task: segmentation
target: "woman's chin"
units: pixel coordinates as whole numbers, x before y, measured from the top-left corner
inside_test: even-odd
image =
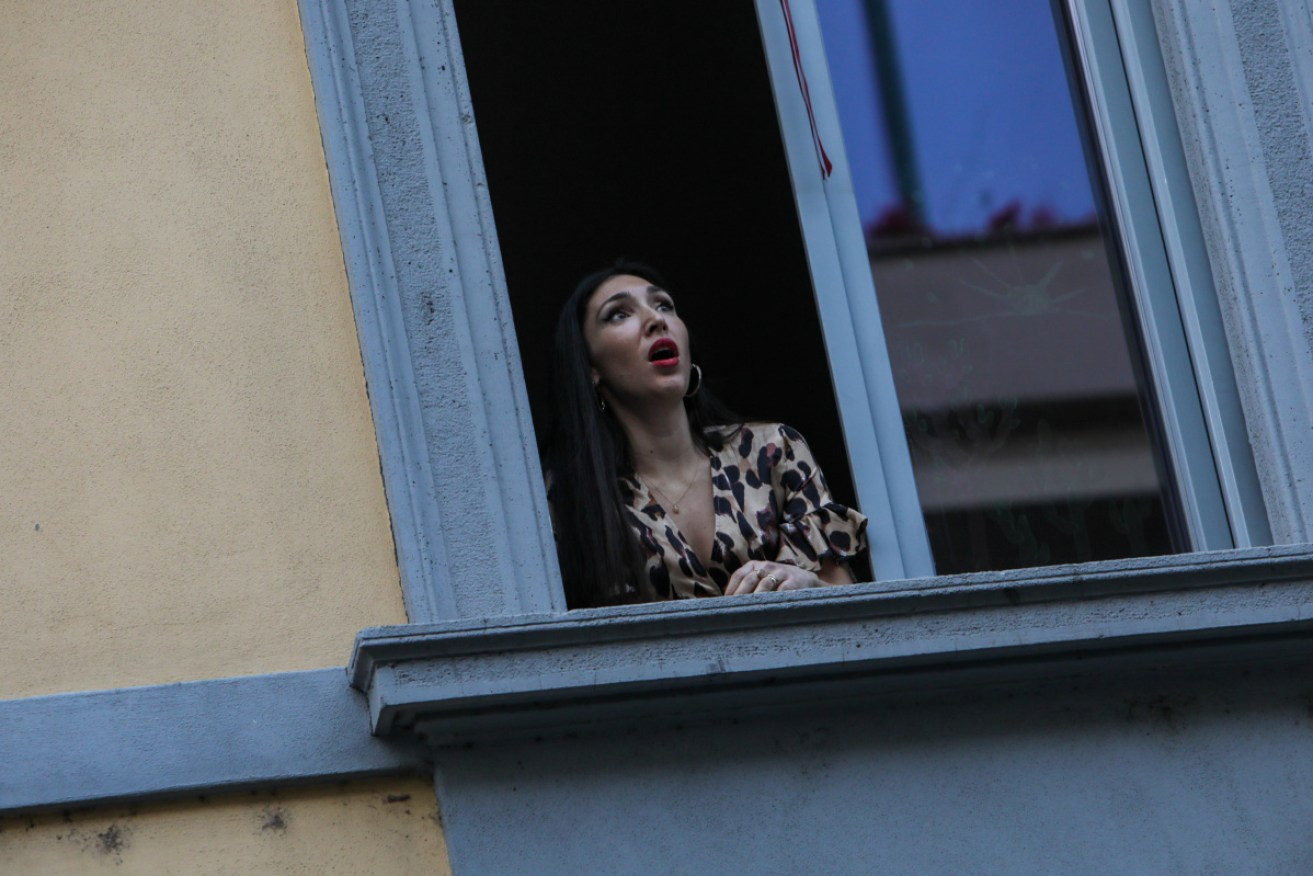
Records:
[[[673,373],[675,374],[665,375],[660,383],[660,388],[663,393],[669,393],[679,397],[683,397],[687,390],[690,376],[686,373]]]
[[[637,408],[655,406],[663,407],[678,404],[682,399],[686,391],[686,379],[680,379],[676,377],[669,378],[653,382],[649,389],[634,400]]]

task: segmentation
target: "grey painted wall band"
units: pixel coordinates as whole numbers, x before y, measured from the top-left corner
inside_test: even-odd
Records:
[[[1306,660],[1111,674],[1095,681],[1063,677],[1044,684],[967,685],[933,695],[895,696],[873,704],[847,697],[827,707],[810,706],[788,721],[741,713],[737,722],[638,725],[611,733],[495,747],[444,749],[437,754],[438,790],[453,873],[539,876],[689,874],[869,876],[873,874],[1006,874],[1012,876],[1208,873],[1251,876],[1307,872],[1309,823],[1313,820],[1313,720],[1309,716]]]
[[[371,737],[364,698],[349,687],[342,668],[328,669],[29,698],[0,702],[0,812],[35,810],[236,791],[250,787],[424,773],[429,769],[425,750],[406,741],[390,741]]]

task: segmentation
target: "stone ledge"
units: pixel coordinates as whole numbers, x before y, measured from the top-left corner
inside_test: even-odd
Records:
[[[695,713],[705,716],[744,708],[795,707],[821,693],[833,697],[879,678],[881,687],[905,690],[938,685],[965,672],[994,679],[1037,677],[1071,671],[1075,661],[1097,672],[1097,654],[1156,663],[1169,649],[1194,656],[1218,646],[1313,641],[1313,555],[1308,546],[1278,547],[882,583],[709,602],[658,604],[425,626],[376,628],[360,632],[349,671],[353,685],[366,694],[374,734],[423,733],[431,743],[450,745],[490,739],[579,731],[591,724]]]

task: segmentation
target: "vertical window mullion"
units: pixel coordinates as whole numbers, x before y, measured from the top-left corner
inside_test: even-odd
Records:
[[[882,325],[826,63],[819,25],[812,0],[757,0],[757,11],[795,197],[861,509],[870,517],[871,554],[877,580],[931,576],[934,568],[904,432]],[[828,174],[822,162],[822,154],[829,160]]]

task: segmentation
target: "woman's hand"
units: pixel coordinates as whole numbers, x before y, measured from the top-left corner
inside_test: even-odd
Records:
[[[846,567],[831,560],[822,560],[822,568],[818,574],[790,564],[753,560],[746,563],[735,570],[724,590],[726,596],[753,593],[802,589],[823,586],[854,583]]]
[[[783,590],[794,590],[820,586],[822,582],[814,573],[796,566],[774,562],[753,560],[746,563],[734,571],[724,591],[727,596]]]

